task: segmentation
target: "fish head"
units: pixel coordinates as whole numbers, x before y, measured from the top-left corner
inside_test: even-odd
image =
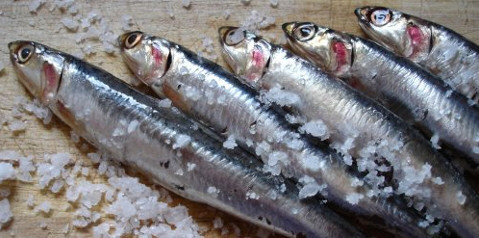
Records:
[[[45,106],[55,102],[60,83],[63,69],[65,64],[65,57],[59,52],[39,43],[31,41],[15,41],[9,43],[8,46],[10,53],[10,57],[11,61],[20,81],[34,97],[38,98]]]
[[[367,7],[357,8],[355,11],[360,26],[367,35],[376,41],[393,51],[405,57],[414,57],[428,52],[431,45],[431,31],[429,26],[424,20],[408,15],[396,10],[383,7],[379,7],[365,6]]]
[[[330,29],[310,22],[290,22],[283,24],[282,27],[287,39],[288,43],[294,52],[301,56],[306,58],[324,70],[340,76],[349,70],[350,65],[352,64],[353,46],[354,46],[348,35]]]
[[[227,64],[231,67],[235,74],[239,75],[241,79],[244,83],[253,87],[259,89],[260,80],[265,72],[267,70],[271,54],[271,45],[265,40],[251,32],[243,28],[225,26],[220,28],[219,29],[219,36],[223,51],[223,55]]]
[[[119,37],[119,43],[122,56],[128,66],[138,79],[139,79],[144,83],[149,86],[153,85],[154,83],[161,82],[161,78],[166,72],[171,62],[170,49],[170,45],[166,40],[149,35],[139,31],[132,32],[129,32],[124,34]]]

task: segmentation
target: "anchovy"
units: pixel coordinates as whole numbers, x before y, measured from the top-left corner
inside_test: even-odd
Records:
[[[309,237],[362,237],[361,233],[323,205],[317,202],[300,201],[295,186],[280,176],[272,176],[260,171],[260,164],[250,155],[240,150],[224,150],[217,140],[207,135],[212,133],[196,124],[181,113],[170,108],[159,107],[156,100],[137,91],[105,71],[73,57],[38,43],[27,41],[17,41],[9,44],[12,62],[20,80],[31,93],[50,108],[55,114],[89,142],[121,162],[137,169],[150,177],[159,184],[185,198],[207,204],[253,223],[290,237],[303,234]],[[193,170],[188,169],[188,162],[196,165]],[[280,191],[282,186],[286,186],[286,192]]]
[[[371,198],[371,194],[379,193],[368,186],[352,185],[354,181],[361,181],[356,176],[352,175],[337,153],[333,153],[328,147],[322,148],[316,147],[288,127],[288,122],[274,111],[264,106],[257,98],[257,92],[242,84],[236,77],[222,69],[219,65],[198,56],[180,45],[158,37],[150,36],[142,32],[130,32],[120,37],[120,44],[123,57],[136,76],[148,85],[161,97],[169,97],[172,103],[185,112],[218,132],[233,135],[238,144],[256,154],[267,164],[263,170],[276,174],[283,170],[283,174],[293,177],[303,183],[306,191],[313,191],[299,197],[308,197],[318,192],[323,184],[327,186],[322,193],[329,201],[356,213],[369,216],[378,215],[399,226],[408,227],[407,232],[416,236],[424,232],[414,225],[410,226],[404,224],[419,223],[421,219],[406,209],[408,207],[396,205],[400,201],[387,200],[383,198]],[[301,181],[307,179],[307,176],[316,179],[314,183]],[[359,195],[363,199],[356,199]]]
[[[479,232],[479,199],[477,195],[461,176],[441,154],[436,151],[420,133],[410,127],[403,121],[382,106],[350,87],[342,81],[322,71],[310,63],[284,49],[250,33],[231,28],[222,35],[225,59],[242,78],[243,82],[259,90],[268,90],[277,86],[286,92],[294,93],[301,99],[301,103],[294,106],[295,111],[308,120],[322,120],[332,131],[330,138],[333,144],[337,143],[343,146],[336,147],[357,158],[358,168],[365,163],[369,165],[378,159],[377,156],[385,158],[391,166],[394,193],[413,197],[427,206],[427,211],[447,220],[460,235],[472,237]],[[264,67],[252,67],[251,61],[257,60],[259,54],[266,63]],[[377,167],[371,166],[365,167],[379,170],[381,166]],[[355,146],[351,146],[351,142],[355,142]]]
[[[472,158],[475,162],[479,164],[479,108],[469,106],[466,98],[455,92],[448,86],[442,83],[434,76],[425,71],[413,63],[401,57],[395,55],[372,41],[337,31],[311,23],[290,23],[284,28],[290,43],[295,51],[310,59],[313,63],[343,79],[352,86],[384,104],[392,111],[404,119],[425,129],[428,134],[432,134],[439,139]],[[301,36],[295,35],[295,31],[299,32],[303,28],[311,29],[311,38],[307,40],[300,40]]]
[[[439,24],[406,14],[396,10],[382,7],[363,7],[355,10],[360,26],[369,37],[398,54],[409,59],[423,67],[433,74],[437,75],[454,89],[471,100],[471,103],[477,104],[479,97],[479,46],[456,32]]]

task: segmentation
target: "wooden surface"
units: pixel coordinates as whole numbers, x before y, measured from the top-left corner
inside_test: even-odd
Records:
[[[479,1],[423,1],[414,0],[392,1],[360,1],[346,0],[324,1],[303,1],[279,0],[278,8],[271,8],[268,0],[254,0],[246,7],[239,1],[192,0],[192,5],[188,10],[182,7],[181,1],[136,1],[97,1],[89,0],[76,3],[81,14],[85,15],[95,8],[109,21],[110,29],[117,35],[122,33],[121,17],[125,14],[132,16],[134,24],[133,28],[161,36],[180,43],[194,50],[202,49],[202,40],[205,36],[213,39],[216,53],[219,57],[219,45],[217,41],[217,28],[223,25],[237,25],[254,10],[266,16],[276,17],[276,25],[264,32],[270,37],[282,38],[280,23],[296,20],[304,20],[311,21],[355,34],[362,34],[352,10],[361,5],[380,5],[392,7],[439,23],[451,28],[475,42],[479,43]],[[7,66],[0,76],[0,113],[6,115],[10,114],[16,96],[30,97],[18,81],[9,61],[7,43],[14,40],[25,39],[38,41],[63,51],[72,53],[82,46],[75,43],[75,33],[68,32],[60,23],[60,19],[70,15],[59,11],[49,12],[45,6],[35,14],[29,13],[28,8],[29,1],[6,1],[0,1],[0,35],[0,62]],[[5,229],[0,231],[0,237],[9,237],[12,232],[18,237],[90,237],[91,229],[76,230],[71,228],[66,236],[60,231],[71,221],[72,213],[63,211],[67,203],[64,194],[54,195],[47,192],[41,192],[36,182],[28,184],[17,182],[0,183],[0,188],[9,187],[13,193],[9,196],[15,220]],[[82,159],[88,164],[84,151],[70,140],[70,128],[55,118],[50,126],[45,126],[33,116],[27,116],[27,131],[14,135],[4,126],[0,130],[0,151],[9,149],[18,151],[25,155],[41,156],[45,153],[68,152],[74,155],[75,159]],[[197,222],[204,227],[211,227],[213,218],[219,216],[225,220],[225,224],[232,222],[241,228],[243,236],[255,236],[257,228],[206,206],[175,197],[173,202],[184,204]],[[133,77],[117,54],[109,55],[102,53],[100,44],[94,42],[96,54],[86,58],[87,61],[100,66],[118,77],[127,81]],[[33,194],[37,204],[47,200],[52,203],[53,211],[47,218],[37,215],[24,204],[28,194]],[[90,176],[96,181],[105,182],[104,178],[95,175],[96,166],[90,166],[93,172]],[[205,237],[220,237],[219,230],[211,230],[205,233]],[[43,220],[47,222],[49,228],[41,229],[38,224]],[[224,16],[227,8],[232,15],[226,20]],[[175,15],[174,20],[169,17],[170,11]],[[225,65],[220,56],[218,62]]]

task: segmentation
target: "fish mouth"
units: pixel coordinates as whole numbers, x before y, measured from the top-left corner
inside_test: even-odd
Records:
[[[366,6],[368,7],[360,7],[355,9],[354,12],[357,17],[359,21],[359,23],[368,24],[369,22],[367,17],[369,14],[369,13],[372,8],[373,7]]]
[[[284,32],[288,38],[292,38],[293,34],[294,29],[295,31],[296,25],[299,23],[297,22],[289,22],[282,24],[282,28]]]

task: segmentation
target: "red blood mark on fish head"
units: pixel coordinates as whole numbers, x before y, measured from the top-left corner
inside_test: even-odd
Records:
[[[251,65],[247,71],[246,75],[246,79],[251,82],[258,80],[262,73],[266,64],[265,55],[260,48],[255,47],[255,48],[252,53],[252,58]]]
[[[48,104],[54,97],[58,88],[59,84],[59,76],[55,69],[54,65],[47,62],[46,61],[43,65],[44,81],[44,86],[42,90],[42,95],[41,99],[43,103]]]
[[[424,36],[421,30],[418,26],[417,26],[412,25],[407,27],[407,33],[411,40],[412,45],[416,47],[421,45],[424,40]]]
[[[255,48],[253,51],[252,55],[252,59],[253,65],[257,67],[261,67],[264,63],[264,55],[262,51],[261,53],[261,50]]]
[[[152,53],[155,65],[156,66],[160,66],[160,65],[162,62],[162,55],[161,51],[156,48],[157,47],[152,46]]]
[[[343,42],[335,41],[334,41],[332,45],[332,49],[336,56],[336,60],[337,66],[335,70],[335,71],[339,71],[342,67],[348,63],[348,58],[347,60],[348,54],[348,50],[346,46]]]
[[[46,84],[46,88],[50,88],[51,86],[56,85],[56,73],[53,65],[47,62],[46,61],[43,65],[43,71],[45,76]]]

